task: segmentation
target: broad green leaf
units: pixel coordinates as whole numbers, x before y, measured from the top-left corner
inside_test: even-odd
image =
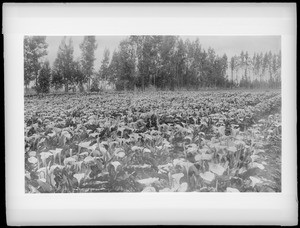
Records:
[[[165,139],[164,138],[163,143],[164,147],[167,148],[171,148],[172,147],[170,143],[171,142],[169,142]]]
[[[245,146],[247,144],[245,142],[240,140],[237,140],[233,142],[237,145],[241,145]]]
[[[188,172],[192,171],[196,173],[198,172],[193,163],[186,161],[185,160],[182,164],[182,168],[183,167],[187,170],[185,171],[190,171]]]
[[[147,164],[143,164],[145,165],[132,165],[127,167],[134,168],[138,168],[142,169],[151,168],[151,165]]]
[[[94,162],[94,157],[88,156],[83,160],[86,164],[89,164]]]
[[[210,150],[207,148],[203,148],[198,151],[203,154],[204,154]]]
[[[73,165],[76,161],[77,160],[73,157],[67,157],[69,158],[65,158],[64,161],[64,165]]]
[[[77,179],[78,183],[79,185],[80,183],[80,182],[85,176],[85,174],[83,173],[77,173],[79,174],[74,174],[74,177]]]
[[[99,150],[93,150],[92,153],[94,157],[98,157],[102,155],[101,154]]]
[[[230,146],[232,147],[228,147],[227,150],[230,152],[236,152],[237,150],[238,149],[234,146]]]
[[[50,150],[50,152],[52,152],[54,156],[54,160],[58,155],[59,157],[62,151],[62,149],[58,148],[55,149],[57,150]]]
[[[99,144],[99,149],[103,156],[104,155],[108,152],[107,151],[106,148],[101,144]]]
[[[54,170],[58,168],[59,169],[63,169],[64,166],[58,165],[52,165],[50,168],[50,173],[53,173]]]
[[[147,153],[151,153],[151,150],[147,148],[144,148],[143,152]]]
[[[172,192],[174,191],[169,188],[165,188],[158,191],[161,192]]]
[[[186,152],[189,153],[193,154],[197,153],[198,149],[197,147],[188,147]]]
[[[247,170],[243,165],[243,167],[239,169],[238,174],[241,174],[247,171]]]
[[[136,151],[144,149],[143,148],[136,146],[134,146],[130,149],[135,152]]]
[[[132,133],[131,135],[130,133],[130,138],[132,138],[136,141],[139,141],[137,140],[141,137],[136,133]]]
[[[33,157],[36,156],[36,151],[31,151],[28,153],[29,157]]]
[[[113,166],[116,172],[117,170],[117,168],[122,164],[120,162],[116,161],[110,163],[112,166],[113,164]]]
[[[200,173],[201,178],[202,178],[207,181],[209,182],[213,181],[215,177],[214,173],[213,173],[209,171],[208,171],[204,173]]]
[[[234,188],[227,187],[226,190],[226,192],[240,192],[238,189]]]
[[[47,183],[45,178],[44,178],[37,180],[37,181],[40,186],[44,191],[49,193],[50,192],[52,191],[52,187]]]
[[[218,152],[221,151],[222,151],[227,147],[222,145],[216,144],[211,145],[214,147],[215,147]]]
[[[262,170],[266,169],[265,168],[264,165],[260,164],[256,162],[252,162],[251,164],[250,162],[250,167],[253,168],[257,167],[258,168]]]
[[[97,116],[96,115],[92,115],[87,118],[90,120],[97,119]]]
[[[41,178],[38,180],[44,183],[46,183],[46,179],[45,178]]]
[[[163,148],[163,146],[156,146],[156,147],[158,150],[162,150]]]
[[[213,158],[213,154],[197,154],[195,157],[196,162],[197,161],[204,160],[211,160]]]
[[[91,151],[96,150],[97,146],[97,144],[93,144],[93,145],[88,147],[88,149],[93,150]]]
[[[188,142],[192,142],[192,137],[190,136],[185,136],[185,138],[183,139],[190,141]]]
[[[236,138],[238,140],[243,140],[243,136],[239,135],[237,135]]]
[[[80,147],[85,148],[89,148],[89,145],[92,143],[90,142],[82,142],[77,145]]]
[[[170,168],[173,166],[172,163],[168,163],[164,165],[160,165],[158,166],[159,172],[164,173],[169,172]]]
[[[62,134],[63,135],[68,139],[72,138],[71,137],[70,133],[67,131],[62,131],[61,135]]]
[[[221,126],[218,128],[218,132],[223,136],[225,135],[225,126]]]
[[[122,158],[125,156],[125,153],[121,151],[122,152],[117,153],[116,156]]]
[[[226,171],[228,169],[229,165],[229,161],[226,161],[224,165],[223,163],[222,166]]]
[[[185,182],[183,182],[180,186],[177,191],[180,192],[186,192],[188,188],[188,184]]]
[[[173,162],[174,167],[175,166],[180,165],[181,167],[184,166],[184,159],[180,158],[181,159],[174,159]]]
[[[43,162],[45,162],[45,160],[49,157],[53,155],[52,153],[48,152],[42,152],[41,151],[40,156]]]
[[[83,161],[78,161],[76,162],[75,163],[75,167],[77,171],[81,171],[81,169]]]
[[[252,162],[256,161],[261,157],[257,155],[252,155],[250,156],[252,161]]]
[[[53,185],[51,186],[56,186],[55,175],[52,173],[50,173],[50,183]]]
[[[31,158],[28,158],[28,161],[33,164],[37,163],[38,162],[37,158],[33,157],[29,157]]]
[[[116,148],[114,152],[117,156],[118,153],[122,153],[123,152],[124,154],[124,149],[122,148]]]
[[[108,146],[110,144],[106,141],[103,141],[99,144],[103,146],[105,145]]]
[[[153,187],[147,186],[149,187],[144,188],[142,192],[156,192],[156,189]]]
[[[180,179],[185,175],[182,173],[175,173],[177,174],[173,174],[172,176],[175,181],[175,184],[178,185],[180,184]]]
[[[39,173],[41,172],[45,173],[46,171],[46,167],[43,167],[39,169],[35,172]]]
[[[53,137],[56,135],[55,131],[52,131],[52,133],[48,133],[48,136]]]
[[[78,155],[82,156],[86,156],[90,153],[86,152],[82,152],[84,153],[81,153]]]
[[[255,149],[253,154],[255,155],[261,153],[265,153],[265,150],[261,149],[256,149],[256,151]]]
[[[95,137],[99,135],[99,133],[92,133],[88,135],[91,137]]]
[[[224,167],[223,167],[219,164],[215,164],[210,162],[209,164],[208,162],[209,166],[209,170],[216,174],[220,176],[224,173],[225,169]]]
[[[251,183],[252,187],[253,187],[257,184],[261,183],[261,180],[258,178],[251,176],[249,177],[252,182]]]
[[[145,179],[137,180],[138,183],[143,184],[147,186],[148,186],[154,183],[155,182],[156,182],[160,179],[158,178],[147,178]]]
[[[43,139],[40,139],[38,143],[40,144],[44,142],[46,138],[41,138]]]

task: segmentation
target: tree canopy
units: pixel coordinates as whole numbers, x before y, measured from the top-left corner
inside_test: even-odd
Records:
[[[24,83],[26,87],[34,79],[37,91],[50,91],[43,87],[48,84],[47,79],[51,78],[51,86],[56,89],[64,87],[65,92],[69,92],[69,86],[78,86],[80,90],[84,90],[83,84],[87,84],[87,90],[98,91],[102,81],[113,84],[117,90],[130,90],[137,88],[144,90],[149,87],[174,90],[174,89],[187,88],[195,89],[211,87],[217,88],[240,87],[252,88],[263,87],[279,88],[281,84],[281,53],[274,53],[270,51],[265,53],[255,53],[251,56],[246,50],[229,58],[226,53],[218,55],[213,47],[203,48],[199,39],[192,41],[188,39],[184,40],[178,36],[138,36],[134,35],[123,39],[111,54],[109,49],[105,47],[99,70],[94,70],[95,52],[98,46],[95,36],[85,36],[79,46],[81,53],[80,58],[74,62],[74,50],[72,38],[63,37],[59,46],[56,58],[51,68],[49,63],[44,63],[48,45],[44,36],[24,36]],[[92,79],[92,85],[89,84]]]

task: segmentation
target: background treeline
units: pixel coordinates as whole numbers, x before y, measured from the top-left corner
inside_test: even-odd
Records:
[[[218,56],[213,48],[203,49],[198,39],[194,41],[184,40],[177,36],[131,36],[121,41],[117,49],[112,54],[106,48],[99,69],[94,69],[95,53],[97,45],[95,36],[85,36],[80,46],[81,56],[75,60],[73,43],[71,38],[63,37],[52,68],[46,58],[48,45],[44,36],[25,36],[24,41],[24,81],[26,89],[32,82],[37,93],[48,93],[51,87],[56,90],[64,88],[65,92],[78,88],[81,91],[99,91],[104,84],[109,85],[118,90],[131,90],[137,88],[143,90],[149,87],[153,87],[161,89],[176,89],[185,88],[198,89],[202,87],[225,88],[239,87],[252,88],[279,88],[281,84],[281,53],[255,53],[250,57],[247,51],[228,59],[226,54]]]

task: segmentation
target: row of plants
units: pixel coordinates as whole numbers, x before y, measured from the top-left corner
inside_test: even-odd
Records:
[[[206,93],[188,92],[177,94],[170,91],[156,94],[143,94],[135,95],[131,93],[107,94],[100,96],[95,95],[80,97],[76,95],[41,98],[25,98],[25,192],[35,193],[42,192],[52,193],[75,192],[156,192],[185,191],[216,192],[277,191],[272,180],[264,178],[263,173],[267,165],[265,145],[270,144],[281,148],[281,127],[280,114],[267,116],[272,112],[281,110],[281,98],[278,92],[245,93],[241,92]],[[201,112],[201,108],[206,109],[207,113]]]

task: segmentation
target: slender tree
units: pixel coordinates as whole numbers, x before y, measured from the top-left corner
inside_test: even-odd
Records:
[[[72,75],[73,79],[72,82],[79,87],[80,92],[83,92],[83,87],[84,75],[80,61],[81,60],[77,60],[72,62]]]
[[[37,91],[39,90],[38,77],[39,69],[40,71],[43,61],[43,57],[48,54],[47,53],[47,49],[48,45],[46,42],[46,36],[25,36],[24,39],[24,84],[26,88],[26,90],[29,84],[32,80],[35,80],[35,87]]]
[[[235,66],[235,58],[233,57],[231,57],[230,65],[231,73],[231,80],[233,84],[234,79],[233,81]]]
[[[52,78],[52,84],[56,89],[61,88],[63,84],[66,92],[70,91],[69,90],[69,85],[73,84],[75,81],[75,79],[73,75],[74,71],[73,53],[74,51],[72,39],[70,37],[68,44],[66,42],[66,35],[62,40],[58,50],[57,57],[54,62],[54,64],[52,72],[53,77]]]
[[[82,43],[80,44],[80,48],[82,53],[81,58],[82,69],[84,74],[84,82],[87,82],[88,88],[89,91],[90,89],[90,82],[91,76],[92,76],[94,71],[95,51],[97,48],[96,40],[95,36],[85,36]]]
[[[50,89],[51,75],[51,70],[50,66],[49,61],[45,61],[42,67],[39,71],[38,84],[39,84],[38,91],[40,93],[49,93]]]
[[[109,67],[110,57],[110,53],[109,49],[106,48],[104,51],[103,60],[102,59],[101,65],[99,71],[99,75],[101,79],[107,81],[109,77]]]
[[[268,80],[262,80],[262,77],[269,73],[273,78],[273,85],[277,84],[278,70],[280,64],[278,58],[268,53],[264,56],[263,53],[250,56],[247,51],[243,51],[237,56],[233,56],[228,62],[227,54],[218,56],[213,48],[203,49],[198,39],[192,42],[188,39],[184,41],[176,36],[130,36],[129,38],[122,41],[117,50],[113,53],[111,61],[108,68],[108,58],[104,58],[99,71],[99,75],[108,75],[103,72],[109,72],[109,81],[116,83],[117,89],[132,89],[136,86],[143,90],[148,86],[154,85],[155,87],[172,89],[186,87],[191,87],[195,88],[204,87],[224,87],[235,84],[240,86],[251,87],[266,84],[267,86]],[[231,78],[227,76],[230,72],[231,70]],[[104,76],[101,78],[108,78]]]

